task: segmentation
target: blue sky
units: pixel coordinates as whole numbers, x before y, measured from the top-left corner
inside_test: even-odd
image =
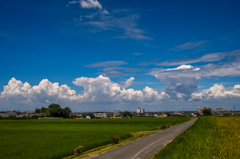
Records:
[[[239,8],[240,2],[236,0],[200,1],[145,1],[135,0],[127,1],[91,0],[69,1],[65,0],[51,1],[32,1],[28,0],[14,1],[3,1],[0,10],[0,65],[1,69],[0,80],[0,109],[10,109],[31,110],[37,107],[47,106],[52,102],[61,104],[62,107],[68,106],[77,111],[101,111],[117,109],[124,110],[134,110],[139,106],[151,111],[180,110],[196,110],[198,106],[202,107],[205,105],[214,109],[218,107],[231,110],[233,106],[240,110],[240,33],[240,15]]]

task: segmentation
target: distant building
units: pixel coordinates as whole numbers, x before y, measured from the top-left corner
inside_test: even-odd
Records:
[[[112,118],[114,114],[112,113],[107,113],[107,117],[110,118]]]
[[[18,114],[20,115],[16,115],[16,117],[28,117],[28,114]]]
[[[216,111],[223,111],[223,108],[216,108]]]
[[[95,115],[88,115],[87,114],[86,119],[95,119]]]
[[[173,111],[175,112],[172,114],[177,115],[180,113],[178,111]]]
[[[71,113],[70,112],[69,117],[77,117],[77,113]]]
[[[139,106],[136,112],[140,114],[141,113],[145,113],[145,109],[140,109],[140,108]]]
[[[107,116],[107,114],[105,113],[98,113],[94,114],[96,116],[94,117],[102,118],[106,118]]]
[[[232,110],[225,110],[222,108],[216,108],[216,110],[213,110],[213,114],[218,115],[234,115],[234,114]]]
[[[15,112],[7,111],[6,114],[10,116],[17,116],[17,113]]]
[[[232,112],[232,110],[225,110],[222,108],[216,108],[216,111],[221,112]]]
[[[211,108],[207,108],[207,106],[204,106],[204,109],[200,109],[200,107],[198,107],[197,111],[198,113],[202,113],[204,111],[202,110],[207,110],[212,111],[212,109]]]
[[[176,111],[175,111],[170,115],[175,116],[182,116],[182,114],[180,112]]]
[[[121,115],[121,111],[119,110],[114,110],[113,117],[120,117]]]
[[[7,118],[9,115],[5,112],[0,112],[0,116],[3,118]]]
[[[150,116],[150,113],[145,113],[145,116]]]
[[[201,110],[199,106],[197,110],[198,113],[202,113],[203,110],[202,109]]]
[[[167,117],[167,114],[161,113],[154,113],[153,116],[156,117]]]
[[[145,109],[140,109],[140,107],[139,106],[136,112],[138,117],[139,116],[145,116]]]
[[[77,118],[82,118],[83,116],[83,114],[81,113],[77,113]]]

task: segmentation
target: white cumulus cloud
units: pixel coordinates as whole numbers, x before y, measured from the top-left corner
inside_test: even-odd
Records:
[[[30,84],[26,82],[24,83],[15,79],[16,78],[11,78],[11,79],[8,83],[8,85],[4,86],[4,90],[5,91],[1,92],[1,96],[3,99],[10,100],[16,100],[20,102],[25,103],[31,102],[30,96],[29,95],[29,91],[31,88]]]
[[[190,65],[182,65],[180,66],[176,67],[178,68],[166,69],[168,71],[174,70],[178,70],[191,69],[194,67]]]
[[[95,8],[93,9],[97,8],[102,9],[102,5],[99,1],[98,3],[98,0],[82,0],[78,1],[70,1],[69,4],[73,4],[80,3],[81,8],[88,8],[86,9]]]
[[[197,91],[197,84],[201,77],[198,71],[201,70],[193,67],[194,66],[188,65],[182,65],[176,68],[167,69],[163,69],[155,71],[150,72],[149,74],[154,76],[158,79],[162,81],[163,83],[167,83],[169,84],[165,87],[165,91],[171,98],[172,99],[181,99],[188,100],[193,92]]]
[[[120,85],[111,81],[109,77],[105,77],[102,75],[99,76],[95,78],[89,78],[85,77],[77,78],[72,82],[76,85],[84,88],[84,96],[89,99],[96,100],[116,100],[116,96],[121,90],[121,89]]]
[[[135,90],[131,88],[129,89],[124,90],[126,89],[124,89],[122,90],[119,98],[123,101],[133,101],[142,102],[143,100],[143,92],[139,90]]]
[[[119,84],[113,82],[109,77],[105,77],[101,75],[95,78],[89,78],[85,77],[77,78],[73,82],[74,84],[78,86],[82,86],[84,89],[84,94],[83,96],[87,98],[89,100],[97,102],[97,101],[108,102],[146,102],[146,101],[150,102],[154,102],[159,101],[163,99],[165,99],[169,96],[164,92],[161,93],[163,94],[158,94],[158,92],[153,90],[152,88],[146,87],[143,91],[139,90],[135,90],[131,88],[127,89],[124,89],[130,86],[135,78],[133,77],[130,78],[126,80],[125,84],[122,86]]]
[[[130,84],[131,86],[135,78],[133,77],[129,78],[131,79],[127,79],[123,87],[124,88],[126,88],[130,86]]]
[[[102,4],[97,1],[99,0],[82,0],[81,2],[80,0],[81,7],[84,8],[89,8],[87,9],[93,8],[97,8],[102,9]]]
[[[84,90],[82,94],[76,94],[76,91],[71,89],[70,87],[65,84],[60,86],[58,82],[52,83],[47,79],[43,79],[38,85],[32,86],[28,82],[23,83],[23,82],[14,78],[10,79],[8,85],[4,86],[4,90],[1,92],[0,99],[8,102],[23,103],[29,104],[38,103],[64,103],[94,103],[99,103],[118,104],[132,102],[145,103],[149,104],[159,102],[162,100],[168,99],[168,95],[164,92],[159,93],[151,88],[146,86],[143,90],[134,90],[133,88],[125,89],[130,86],[135,78],[133,77],[126,80],[124,86],[114,82],[108,77],[101,75],[95,78],[82,77],[77,78],[72,82],[77,86],[83,87]]]
[[[239,98],[240,96],[240,86],[239,84],[234,86],[235,87],[229,87],[227,88],[222,85],[216,84],[211,87],[212,88],[202,90],[201,92],[197,93],[192,93],[192,95],[191,99],[189,99],[190,101],[195,100],[215,100],[224,99]]]
[[[77,96],[75,91],[70,89],[67,85],[63,85],[59,86],[59,83],[52,83],[46,79],[43,79],[38,85],[31,87],[31,86],[28,82],[23,83],[19,80],[14,79],[13,77],[4,88],[3,92],[1,92],[1,98],[5,99],[9,101],[13,101],[21,103],[25,103],[38,102],[43,103],[47,102],[47,103],[51,102],[66,101],[72,101],[79,100],[84,97],[79,95]]]
[[[170,94],[171,99],[180,99],[189,100],[191,97],[192,93],[193,93],[198,90],[197,85],[199,81],[205,78],[227,77],[233,77],[240,76],[240,66],[239,64],[240,60],[239,56],[240,52],[239,53],[240,50],[236,50],[231,52],[230,53],[231,56],[235,57],[234,60],[229,61],[227,62],[216,64],[212,64],[212,63],[196,67],[189,65],[184,64],[179,66],[175,68],[163,69],[162,68],[158,69],[151,69],[154,71],[149,72],[149,75],[152,75],[163,82],[169,84],[165,87],[165,91],[169,96]],[[222,58],[222,56],[226,56],[226,53],[218,53],[218,54],[214,54],[214,56],[216,55],[216,59],[213,61],[215,61]],[[213,53],[212,55],[211,53],[211,58],[213,55]]]

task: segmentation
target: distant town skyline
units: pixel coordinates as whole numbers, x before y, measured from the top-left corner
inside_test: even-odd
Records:
[[[20,1],[14,0],[10,1],[3,1],[0,7],[0,65],[1,69],[0,80],[0,110],[32,110],[36,108],[46,107],[53,102],[77,111],[136,110],[139,106],[147,111],[175,111],[188,110],[193,111],[200,107],[206,106],[213,109],[220,108],[228,110],[234,107],[240,111],[240,13],[239,9],[240,1],[236,0],[189,1],[191,0],[182,1],[172,0],[168,1],[118,0],[113,1],[107,0],[85,0],[73,1],[69,0],[37,1],[24,0]]]

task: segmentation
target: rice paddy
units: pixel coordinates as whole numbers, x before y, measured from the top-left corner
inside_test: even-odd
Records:
[[[131,132],[149,131],[156,130],[164,124],[167,125],[180,124],[190,119],[186,117],[170,117],[166,118],[143,118],[121,119],[109,119],[79,120],[73,119],[31,120],[0,120],[0,159],[26,159],[30,158],[43,159],[57,159],[73,155],[73,149],[80,145],[83,146],[85,151],[108,144],[110,139],[113,135],[117,135],[122,139],[126,139],[131,137]]]

